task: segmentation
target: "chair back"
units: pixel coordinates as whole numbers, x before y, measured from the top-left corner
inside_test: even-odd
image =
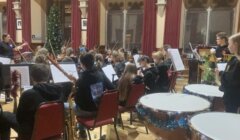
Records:
[[[115,118],[117,116],[118,110],[118,100],[119,92],[116,90],[112,91],[109,91],[105,92],[101,99],[100,104],[98,110],[97,116],[95,120],[95,124],[100,121],[106,120],[108,119]]]
[[[46,102],[41,104],[38,109],[35,116],[34,129],[33,128],[32,140],[36,140],[49,139],[57,137],[60,137],[61,135],[64,131],[64,107],[62,102],[58,101],[53,101],[55,102]]]
[[[127,102],[125,107],[135,107],[135,106],[137,103],[140,97],[142,97],[145,93],[145,86],[142,82],[141,84],[133,84],[131,85],[131,89],[127,99]]]

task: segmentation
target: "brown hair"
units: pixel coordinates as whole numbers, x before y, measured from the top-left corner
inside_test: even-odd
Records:
[[[129,94],[131,86],[132,80],[137,73],[137,67],[133,64],[131,63],[127,65],[126,66],[122,76],[121,77],[119,81],[118,87],[120,95],[119,93],[119,100],[121,101],[125,101],[127,98]]]
[[[215,35],[221,39],[224,39],[226,44],[228,43],[228,36],[226,32],[220,32]]]

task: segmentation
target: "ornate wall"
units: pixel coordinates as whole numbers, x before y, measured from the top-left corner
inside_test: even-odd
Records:
[[[237,4],[238,0],[184,0],[185,7],[188,9],[191,8],[205,8],[210,7],[215,8],[230,7],[235,7]]]

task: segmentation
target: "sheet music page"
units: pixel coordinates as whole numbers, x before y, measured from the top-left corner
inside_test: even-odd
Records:
[[[115,71],[112,65],[108,65],[102,68],[102,69],[107,78],[112,82],[113,82],[115,81],[118,80],[118,76],[117,76]],[[113,74],[114,76],[114,81],[113,81]]]
[[[10,64],[11,63],[11,59],[9,58],[0,57],[0,62],[3,64]]]
[[[140,66],[139,62],[138,64],[138,60],[140,57],[141,56],[137,54],[133,56],[134,60],[135,63],[137,68],[141,67]]]
[[[185,70],[185,68],[182,60],[178,49],[168,49],[168,53],[170,54],[172,62],[173,62],[174,67],[176,71],[180,71]]]
[[[219,71],[225,71],[227,64],[228,63],[217,63],[217,67]]]
[[[51,69],[52,76],[54,83],[70,82],[70,80],[57,68],[53,65],[50,65],[50,69]],[[62,69],[67,73],[70,75],[74,76],[77,80],[79,78],[76,66],[75,64],[59,64]]]
[[[10,66],[10,70],[12,73],[15,69],[16,70],[21,74],[21,87],[30,86],[30,77],[29,66]]]

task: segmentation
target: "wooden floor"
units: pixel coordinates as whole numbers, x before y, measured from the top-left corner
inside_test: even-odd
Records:
[[[121,140],[156,140],[156,139],[151,133],[147,134],[145,128],[142,123],[137,121],[133,122],[133,125],[129,125],[129,115],[130,114],[127,113],[123,114],[123,120],[125,127],[125,128],[123,131],[121,127],[117,127],[120,137]],[[187,76],[186,76],[183,74],[178,77],[176,87],[177,92],[180,93],[182,92],[182,88],[187,84]],[[103,127],[103,135],[106,135],[106,139],[109,140],[114,140],[116,139],[114,131],[112,126],[107,126]],[[90,132],[93,140],[98,140],[99,138],[99,129],[95,129],[95,130]],[[3,104],[3,110],[6,111],[10,111],[10,113],[13,109],[13,103],[8,103],[10,104]],[[16,137],[17,135],[13,130],[11,134],[13,136],[11,137]],[[3,103],[3,99],[0,99],[0,103]]]

